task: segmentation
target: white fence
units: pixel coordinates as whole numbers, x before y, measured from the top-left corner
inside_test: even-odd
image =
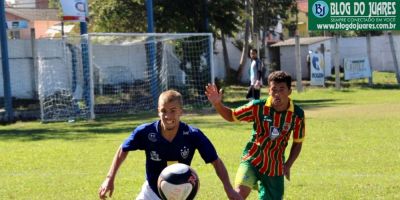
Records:
[[[26,99],[37,98],[37,79],[38,69],[34,68],[33,62],[31,40],[8,40],[11,84],[11,90],[13,97]],[[394,64],[387,36],[371,37],[371,51],[372,56],[371,61],[372,70],[383,71],[394,71]],[[61,41],[57,40],[36,40],[38,52],[43,59],[38,64],[48,63],[52,69],[59,69],[61,74],[67,65],[57,58],[61,58],[65,56]],[[143,52],[131,52],[128,57],[126,54],[121,54],[117,51],[106,49],[98,49],[96,52],[95,65],[102,66],[118,66],[118,62],[123,63],[130,60],[130,63],[138,63],[137,69],[144,69],[141,63],[145,63],[146,56],[143,56]],[[357,38],[340,38],[339,43],[340,59],[347,57],[352,57],[367,56],[366,37],[359,37]],[[214,50],[220,52],[214,56],[215,70],[216,77],[220,78],[224,78],[225,74],[223,63],[222,50],[218,44]],[[232,67],[238,66],[240,51],[228,42],[228,51],[230,54],[230,62]],[[397,56],[400,56],[400,36],[395,35],[394,38]],[[4,97],[3,84],[2,67],[0,67],[0,97]],[[104,58],[108,58],[112,54],[115,58],[111,64],[109,59],[102,59],[104,54]],[[244,73],[245,79],[249,76]]]

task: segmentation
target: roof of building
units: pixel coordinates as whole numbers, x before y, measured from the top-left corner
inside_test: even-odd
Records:
[[[300,45],[308,45],[320,42],[331,39],[333,37],[303,37],[305,38],[300,38]],[[287,46],[291,46],[295,45],[295,38],[290,38],[290,39],[278,42],[270,46],[273,47]]]
[[[23,8],[5,8],[6,13],[8,13],[19,17],[30,21],[46,20],[51,21],[60,21],[61,19],[58,15],[58,9],[41,9]]]

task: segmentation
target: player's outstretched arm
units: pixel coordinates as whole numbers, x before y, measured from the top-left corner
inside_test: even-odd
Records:
[[[229,108],[223,105],[222,100],[222,95],[223,97],[222,90],[223,89],[218,90],[217,86],[214,84],[209,84],[206,86],[206,90],[205,93],[207,97],[210,102],[214,107],[219,114],[226,120],[229,121],[234,121],[233,117],[232,116],[232,110]]]
[[[106,178],[102,184],[99,189],[99,198],[102,199],[106,199],[107,197],[107,192],[109,192],[109,197],[113,197],[112,196],[114,189],[114,180],[118,170],[121,165],[127,156],[128,154],[128,152],[126,152],[122,151],[122,147],[120,146],[115,155],[112,163],[110,169]]]
[[[233,188],[230,182],[229,176],[226,168],[223,162],[219,158],[212,162],[213,167],[214,166],[216,173],[221,181],[224,187],[224,189],[227,195],[230,200],[241,200],[243,199]]]

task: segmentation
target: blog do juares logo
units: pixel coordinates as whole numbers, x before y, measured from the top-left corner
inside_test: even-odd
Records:
[[[313,5],[312,7],[312,11],[315,17],[316,16],[318,18],[323,18],[328,15],[329,11],[329,7],[327,3],[323,1],[316,1]]]
[[[398,14],[397,10],[400,3],[398,0],[378,1],[380,2],[372,1],[373,0],[355,1],[345,0],[341,1],[317,0],[311,7],[313,15],[318,18],[324,18],[328,16],[335,17],[351,16],[352,17],[391,17],[395,18]]]

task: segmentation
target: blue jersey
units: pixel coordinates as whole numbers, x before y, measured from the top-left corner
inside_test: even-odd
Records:
[[[160,120],[155,122],[138,126],[124,142],[122,145],[122,151],[144,150],[146,155],[146,177],[149,184],[153,191],[159,196],[157,188],[157,182],[159,175],[164,168],[170,164],[179,162],[190,165],[196,149],[198,150],[201,156],[206,163],[214,162],[218,157],[215,148],[206,136],[198,129],[181,122],[176,136],[171,142],[167,141],[161,134]]]

